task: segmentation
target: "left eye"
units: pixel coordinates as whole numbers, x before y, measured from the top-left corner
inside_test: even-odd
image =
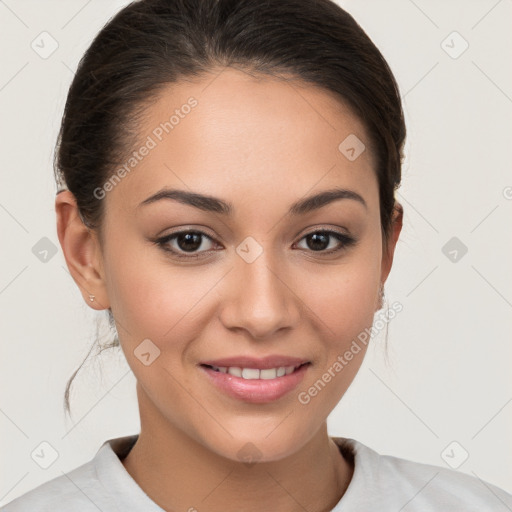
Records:
[[[204,238],[213,243],[213,239],[208,235],[201,231],[180,231],[155,240],[155,243],[164,250],[172,253],[179,258],[196,258],[200,257],[200,253],[207,252],[212,249],[204,248]],[[328,230],[318,230],[305,235],[301,240],[305,240],[308,247],[312,252],[327,254],[335,253],[343,250],[354,244],[356,240],[350,236],[336,231]],[[330,247],[333,238],[337,240],[339,246],[334,248]]]
[[[306,244],[309,245],[309,248],[314,247],[310,250],[314,252],[322,252],[326,254],[334,253],[347,248],[355,243],[355,239],[347,235],[331,230],[321,230],[319,231],[312,232],[304,236],[302,240],[306,240]],[[330,242],[333,238],[337,240],[340,247],[329,250],[324,250],[329,248]]]

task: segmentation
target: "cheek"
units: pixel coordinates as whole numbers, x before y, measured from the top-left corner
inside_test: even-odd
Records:
[[[115,319],[130,337],[146,337],[150,338],[170,328],[174,317],[173,308],[168,307],[169,303],[181,304],[178,298],[180,288],[178,282],[169,287],[170,275],[166,276],[164,265],[155,265],[153,248],[142,246],[141,241],[130,241],[130,236],[124,236],[122,245],[113,237],[109,244],[107,276],[108,278],[107,289]],[[162,315],[163,311],[167,311],[167,315]]]
[[[205,326],[202,322],[208,321],[203,310],[208,303],[208,293],[223,275],[218,271],[198,266],[180,267],[165,260],[165,255],[160,255],[155,248],[142,248],[139,240],[129,251],[128,244],[124,244],[123,252],[111,250],[108,261],[117,263],[109,265],[107,272],[109,279],[107,286],[113,312],[125,344],[129,344],[132,349],[144,339],[149,338],[162,350],[162,355],[169,350],[174,353],[184,350],[187,340],[199,335]]]
[[[306,298],[305,303],[317,317],[318,327],[322,329],[328,339],[333,338],[339,342],[356,336],[359,332],[372,324],[375,311],[376,296],[378,292],[380,275],[380,251],[374,242],[354,252],[338,265],[331,267],[324,267],[321,271],[317,270],[313,273],[304,272],[302,278],[296,282],[301,286],[297,291],[298,296]]]

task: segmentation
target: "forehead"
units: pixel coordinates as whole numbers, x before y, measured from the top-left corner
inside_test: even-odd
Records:
[[[372,152],[364,126],[347,105],[332,93],[313,85],[296,81],[286,81],[266,76],[255,76],[230,68],[223,68],[190,81],[185,81],[166,86],[153,103],[147,106],[138,129],[138,141],[123,165],[126,171],[122,179],[109,194],[109,202],[121,199],[125,208],[134,208],[150,195],[165,187],[179,188],[226,198],[235,204],[247,197],[290,203],[316,188],[324,189],[335,185],[358,190],[370,203],[376,198],[377,186]],[[360,141],[367,148],[354,160],[348,159],[339,146],[347,139]]]

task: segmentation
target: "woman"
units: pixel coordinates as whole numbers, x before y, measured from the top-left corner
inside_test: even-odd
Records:
[[[96,310],[108,310],[119,336],[118,341],[136,378],[141,422],[141,434],[105,441],[92,461],[21,496],[2,510],[260,511],[463,510],[501,510],[512,507],[512,495],[468,475],[377,453],[357,440],[328,437],[326,419],[356,376],[368,344],[364,337],[382,303],[383,292],[402,225],[403,209],[393,196],[401,181],[402,152],[406,132],[397,84],[382,55],[351,16],[330,0],[142,0],[125,7],[99,33],[81,61],[68,95],[56,157],[56,176],[63,188],[56,197],[58,235],[69,269],[86,302]]]

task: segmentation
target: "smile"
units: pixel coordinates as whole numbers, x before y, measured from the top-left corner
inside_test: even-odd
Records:
[[[302,364],[295,366],[282,366],[274,368],[263,369],[251,368],[243,368],[234,366],[228,367],[219,367],[212,365],[207,365],[215,371],[227,374],[249,380],[254,380],[259,379],[264,380],[268,380],[289,375],[302,366]]]
[[[295,390],[302,381],[311,364],[310,362],[304,362],[295,365],[277,366],[262,368],[255,368],[248,366],[219,366],[211,364],[202,363],[198,367],[207,378],[207,382],[217,391],[228,397],[241,401],[256,404],[262,404],[276,401]]]

